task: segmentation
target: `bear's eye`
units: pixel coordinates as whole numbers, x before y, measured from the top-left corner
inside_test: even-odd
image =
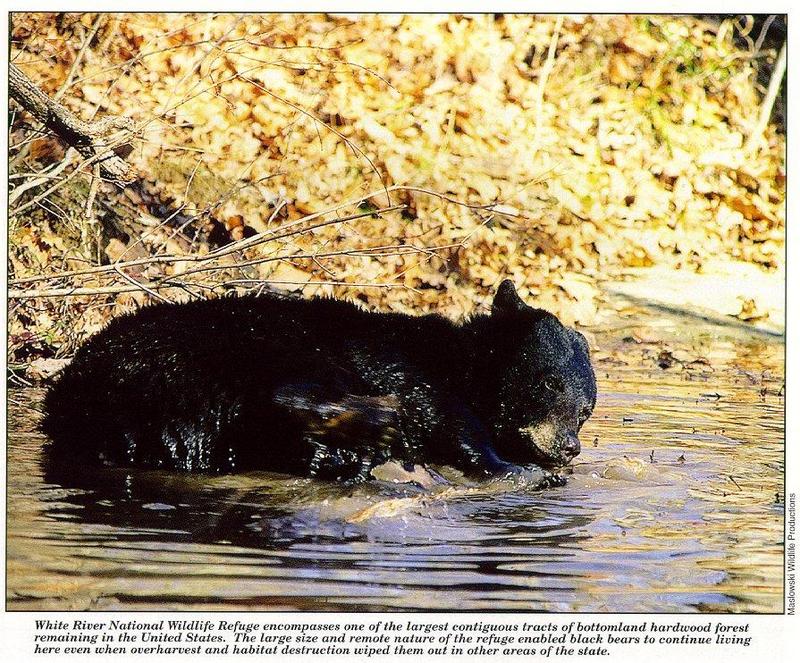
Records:
[[[582,408],[579,414],[579,422],[581,426],[586,422],[592,413],[592,408],[588,406]]]
[[[557,392],[563,388],[563,384],[561,380],[555,376],[550,375],[544,378],[542,384],[544,388],[550,391]]]

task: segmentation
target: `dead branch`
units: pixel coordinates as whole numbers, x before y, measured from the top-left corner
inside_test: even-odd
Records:
[[[69,148],[61,161],[42,171],[26,182],[15,187],[9,194],[8,200],[10,206],[26,191],[46,183],[58,177],[62,171],[70,165],[77,154],[74,148]]]
[[[262,232],[248,238],[234,242],[209,253],[194,255],[169,255],[153,256],[127,261],[119,261],[109,265],[94,266],[90,268],[29,276],[9,280],[9,284],[15,286],[37,282],[94,275],[147,265],[178,263],[207,263],[260,244],[315,230],[322,227],[404,209],[406,205],[396,205],[334,218],[311,224],[309,222],[347,207],[351,207],[385,192],[385,189],[377,189],[366,194]],[[520,215],[502,205],[494,204],[477,205],[468,203],[435,191],[421,187],[396,185],[389,187],[389,191],[411,192],[436,197],[447,202],[478,211],[498,212],[504,215],[516,217]],[[21,289],[9,294],[10,299],[16,298],[22,293],[42,291]],[[486,224],[486,220],[468,235],[458,244],[462,245],[479,228]],[[217,267],[219,269],[236,267],[236,264]],[[282,260],[293,256],[281,256]],[[451,248],[448,246],[437,249]]]
[[[109,265],[101,265],[79,270],[64,271],[51,274],[28,276],[9,280],[9,284],[15,286],[43,281],[48,281],[114,272],[120,269],[149,265],[175,263],[203,263],[216,260],[229,255],[234,251],[221,251],[202,254],[170,255],[153,256],[126,261],[119,261]],[[404,209],[405,205],[397,205],[392,207],[373,210],[335,218],[281,234],[277,234],[289,226],[296,226],[297,221],[280,226],[273,231],[274,235],[265,238],[261,236],[261,241],[268,241],[285,238],[297,234],[301,234],[324,226],[343,223],[369,217],[383,213]],[[342,205],[321,212],[310,214],[298,221],[305,222],[336,210],[340,209]],[[237,247],[238,249],[249,248],[249,245]]]
[[[157,281],[159,285],[169,283],[181,282],[188,276],[193,276],[200,273],[216,272],[234,269],[240,270],[249,267],[282,261],[316,260],[337,257],[360,258],[367,258],[424,254],[430,258],[443,251],[463,246],[463,241],[440,246],[422,247],[411,245],[396,244],[356,249],[345,249],[325,252],[303,253],[288,254],[250,259],[229,264],[203,266],[174,275],[167,275]]]
[[[522,216],[515,210],[506,205],[496,203],[482,204],[472,204],[433,190],[417,186],[394,185],[369,192],[356,198],[350,199],[333,207],[306,216],[282,225],[276,228],[267,230],[247,238],[234,242],[209,253],[209,256],[220,257],[264,242],[282,238],[287,235],[276,235],[295,227],[299,226],[319,217],[367,201],[381,194],[389,194],[393,192],[411,192],[431,196],[462,207],[478,211],[498,212],[505,216],[516,217]],[[405,208],[405,205],[391,205],[366,214],[375,214]],[[302,229],[304,230],[316,229],[317,225]],[[340,221],[349,220],[343,217]],[[327,221],[321,225],[328,225]]]
[[[75,57],[68,73],[62,84],[54,95],[53,100],[58,102],[69,88],[88,47],[96,35],[106,17],[104,14],[98,14],[91,28],[85,38],[78,52]]]
[[[745,145],[744,151],[750,155],[756,148],[757,141],[762,139],[772,113],[773,107],[779,93],[782,82],[786,71],[787,61],[787,42],[784,42],[779,54],[773,71],[770,80],[767,92],[761,104],[758,122],[756,124]]]
[[[134,285],[113,286],[95,287],[86,287],[51,289],[39,290],[24,290],[10,289],[8,292],[9,299],[28,299],[40,297],[46,298],[55,297],[91,296],[126,293],[127,292],[145,292],[161,287],[156,284],[138,283]],[[165,289],[180,289],[180,286],[172,285],[162,287]]]
[[[152,296],[157,296],[154,291],[159,290],[170,291],[185,291],[190,286],[197,286],[212,290],[229,286],[246,284],[283,285],[336,285],[356,287],[385,288],[403,288],[414,289],[402,284],[381,283],[316,280],[302,281],[263,279],[234,279],[220,284],[186,283],[168,284],[146,283],[138,282],[129,285],[30,290],[20,290],[12,289],[8,291],[8,299],[23,299],[86,296],[113,295],[131,292],[144,292]]]
[[[535,155],[538,150],[539,146],[541,131],[541,119],[543,115],[543,106],[544,94],[548,78],[554,66],[555,54],[563,22],[563,16],[559,15],[556,20],[547,55],[545,62],[539,72],[539,79],[536,91],[536,106],[535,117],[536,119],[533,144],[531,148],[531,153]]]
[[[133,130],[134,124],[130,118],[115,116],[110,116],[94,122],[85,122],[58,102],[50,98],[43,92],[16,66],[12,64],[9,67],[9,95],[38,120],[77,150],[81,155],[98,163],[105,177],[124,186],[138,178],[128,163],[100,140],[116,130]]]

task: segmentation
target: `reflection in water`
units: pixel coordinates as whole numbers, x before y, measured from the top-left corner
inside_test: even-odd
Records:
[[[410,483],[374,482],[354,489],[317,481],[267,474],[209,477],[114,469],[48,467],[42,457],[43,438],[35,431],[40,390],[11,393],[8,459],[8,607],[12,609],[394,609],[667,612],[700,610],[766,612],[782,610],[783,350],[779,343],[733,337],[719,338],[715,329],[680,330],[649,325],[599,332],[595,361],[601,390],[597,410],[582,434],[584,448],[565,487],[534,493],[505,482],[474,484],[443,468],[450,483],[425,489]]]

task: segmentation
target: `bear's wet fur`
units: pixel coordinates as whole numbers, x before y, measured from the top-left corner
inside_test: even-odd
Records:
[[[499,286],[490,314],[477,314],[459,325],[441,316],[367,312],[348,302],[331,299],[291,299],[265,295],[221,298],[180,304],[156,304],[118,318],[84,344],[56,380],[46,396],[43,429],[50,439],[48,456],[52,462],[156,468],[189,472],[220,473],[260,470],[353,481],[369,478],[370,469],[391,457],[405,463],[448,464],[474,476],[528,474],[549,485],[560,480],[543,469],[566,465],[580,450],[577,434],[595,406],[596,384],[584,336],[562,325],[551,313],[525,305],[509,280]]]

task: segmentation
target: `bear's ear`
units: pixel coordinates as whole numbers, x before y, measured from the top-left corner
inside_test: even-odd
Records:
[[[500,284],[495,295],[492,306],[492,314],[500,314],[518,312],[523,310],[528,307],[519,296],[512,281],[507,279]]]

